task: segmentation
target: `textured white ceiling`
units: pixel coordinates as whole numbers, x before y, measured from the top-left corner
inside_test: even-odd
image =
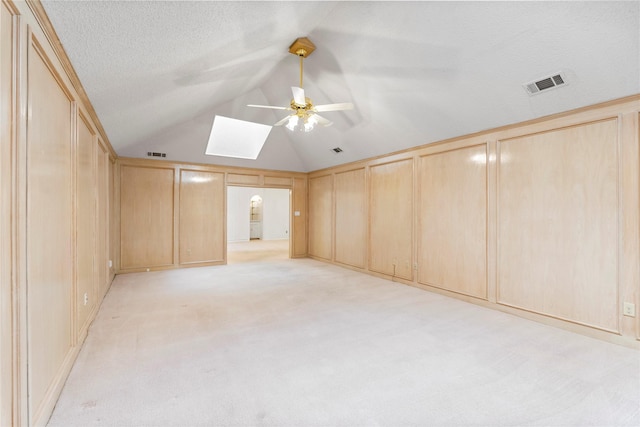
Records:
[[[169,160],[299,171],[315,170],[630,95],[640,93],[640,1],[567,2],[339,2],[317,1],[296,2],[142,1],[46,1],[42,2],[85,88],[116,152],[122,156],[145,157],[148,150],[166,152]],[[257,160],[230,159],[203,155],[215,114],[271,125],[285,115],[278,111],[248,108],[246,104],[289,105],[290,87],[298,84],[298,58],[288,53],[288,46],[299,36],[308,36],[318,48],[305,62],[305,92],[315,103],[354,102],[354,111],[322,113],[335,124],[308,134],[292,133],[283,127],[274,128]],[[569,85],[535,96],[528,96],[521,84],[560,71],[566,72]],[[330,150],[338,145],[345,151],[337,155]]]

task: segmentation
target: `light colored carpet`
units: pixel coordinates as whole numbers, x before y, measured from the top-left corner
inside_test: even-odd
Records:
[[[289,258],[289,240],[251,240],[244,242],[231,242],[227,244],[227,264],[234,264],[242,262],[258,262],[265,261],[284,260]]]
[[[571,333],[425,291],[308,259],[286,260],[121,275],[116,278],[97,317],[50,420],[50,426],[475,426],[569,426],[640,426],[640,352]]]

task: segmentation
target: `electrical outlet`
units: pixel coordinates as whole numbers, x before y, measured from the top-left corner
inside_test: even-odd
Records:
[[[83,302],[85,306],[88,304],[88,295],[85,291],[84,295]]]
[[[631,317],[635,317],[635,304],[628,302],[624,302],[623,305],[623,315]]]
[[[418,269],[418,263],[414,263],[413,268],[416,272]]]
[[[108,263],[109,268],[112,268],[113,267],[113,263],[112,260],[109,260]]]

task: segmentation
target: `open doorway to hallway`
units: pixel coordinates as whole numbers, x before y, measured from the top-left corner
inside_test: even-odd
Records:
[[[227,263],[254,262],[264,260],[285,259],[289,258],[290,236],[290,189],[227,186]]]

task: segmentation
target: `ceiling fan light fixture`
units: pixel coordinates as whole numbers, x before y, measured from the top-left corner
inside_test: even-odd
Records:
[[[318,120],[312,115],[292,114],[294,115],[289,116],[288,120],[284,127],[293,132],[309,132],[313,130],[316,124],[318,124]]]
[[[299,121],[299,119],[297,115],[291,115],[288,120],[285,126],[288,130],[293,131],[295,131]]]
[[[314,128],[317,123],[317,121],[313,115],[307,117],[304,122],[304,131],[306,132],[310,132]]]

